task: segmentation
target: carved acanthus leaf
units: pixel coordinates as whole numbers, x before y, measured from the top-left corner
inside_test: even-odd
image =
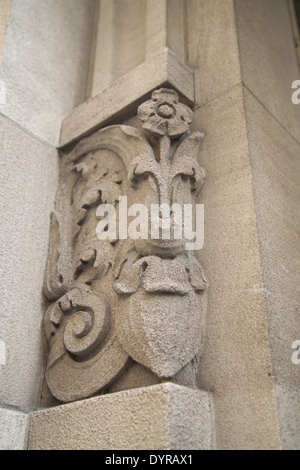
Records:
[[[50,242],[48,260],[44,284],[44,293],[46,297],[49,301],[55,300],[61,296],[67,289],[64,283],[62,274],[59,270],[59,261],[61,245],[60,230],[59,222],[58,222],[56,214],[53,212],[51,215]]]

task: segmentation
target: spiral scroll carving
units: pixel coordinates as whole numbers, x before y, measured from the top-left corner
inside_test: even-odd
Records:
[[[115,338],[111,333],[111,314],[108,301],[103,295],[90,290],[85,284],[75,288],[61,298],[47,310],[45,317],[45,330],[50,346],[50,351],[46,376],[50,390],[54,396],[63,401],[70,401],[77,398],[78,390],[74,394],[70,392],[74,387],[74,368],[76,372],[76,384],[82,382],[81,392],[88,396],[96,392],[102,379],[107,380],[107,374],[102,374],[103,362],[103,350],[114,349]],[[94,380],[87,380],[90,375],[89,367],[95,370]],[[117,371],[113,370],[113,377]],[[61,376],[61,381],[56,380]]]

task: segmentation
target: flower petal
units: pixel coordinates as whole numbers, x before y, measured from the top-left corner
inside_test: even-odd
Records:
[[[145,122],[142,127],[152,133],[155,137],[164,136],[167,132],[167,120],[161,118],[155,114],[155,115],[148,118]]]
[[[174,90],[163,88],[154,91],[151,96],[154,101],[159,103],[160,104],[164,103],[173,104],[177,104],[178,102],[178,94]]]
[[[152,100],[149,100],[139,106],[138,111],[138,115],[142,122],[144,122],[149,118],[152,113],[155,113],[155,105]]]
[[[176,115],[176,116],[168,121],[168,125],[167,136],[175,138],[179,137],[189,130],[189,126],[187,123],[183,121]]]

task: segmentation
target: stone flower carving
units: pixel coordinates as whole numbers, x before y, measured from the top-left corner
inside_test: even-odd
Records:
[[[173,208],[170,217],[170,234],[174,234],[178,223],[175,216],[176,208],[194,204],[204,182],[205,172],[196,159],[204,136],[201,132],[188,132],[193,113],[188,107],[178,102],[177,92],[167,89],[153,91],[151,99],[140,106],[138,112],[146,133],[134,127],[122,125],[106,127],[83,139],[61,159],[61,179],[56,201],[56,209],[52,216],[50,247],[44,290],[48,305],[44,318],[44,330],[48,341],[49,351],[45,377],[51,394],[64,403],[103,393],[130,388],[132,384],[150,385],[168,380],[190,386],[196,386],[196,363],[201,353],[206,317],[208,284],[198,260],[186,245],[185,236],[164,238],[160,227],[163,217],[157,219],[157,236],[131,238],[115,235],[114,239],[106,238],[100,240],[97,235],[98,208],[113,207],[117,218],[116,226],[120,225],[121,214],[120,199],[125,195],[130,206],[144,205],[150,215],[152,204]],[[159,140],[155,147],[149,134]]]
[[[166,135],[172,138],[177,138],[187,132],[192,121],[192,111],[185,105],[178,102],[178,95],[174,90],[162,88],[153,92],[151,96],[151,99],[142,104],[138,109],[138,113],[139,117],[143,123],[143,128],[157,137]]]

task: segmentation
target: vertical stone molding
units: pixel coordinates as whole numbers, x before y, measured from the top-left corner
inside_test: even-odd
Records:
[[[185,104],[194,105],[194,72],[188,65],[187,23],[186,4],[184,0],[101,0],[95,20],[95,33],[93,39],[92,55],[90,63],[87,93],[88,100],[75,108],[63,121],[61,132],[60,146],[65,147],[106,125],[134,116],[135,110],[144,100],[149,99],[153,90],[163,87],[169,87],[178,91]]]
[[[90,97],[94,97],[109,87],[116,81],[140,65],[152,62],[154,56],[169,49],[183,65],[186,60],[186,37],[185,4],[184,0],[100,0],[98,15],[95,20],[97,25],[97,29],[94,39],[94,56],[90,73],[90,82],[89,93]],[[145,74],[143,79],[146,83],[148,78]]]
[[[51,243],[44,291],[49,303],[44,322],[49,349],[46,379],[51,393],[62,402],[73,401],[108,391],[114,382],[127,374],[132,375],[136,364],[145,369],[153,376],[153,383],[169,380],[195,387],[196,365],[204,332],[207,300],[207,281],[199,263],[193,253],[195,247],[187,230],[187,224],[192,225],[192,208],[198,218],[195,200],[203,184],[205,173],[196,160],[204,134],[188,131],[193,117],[190,108],[179,102],[178,95],[174,90],[164,88],[153,91],[151,99],[142,104],[137,111],[143,128],[119,125],[103,128],[80,142],[62,157],[60,187],[57,195],[56,210],[52,215]],[[131,388],[130,381],[125,388]]]

